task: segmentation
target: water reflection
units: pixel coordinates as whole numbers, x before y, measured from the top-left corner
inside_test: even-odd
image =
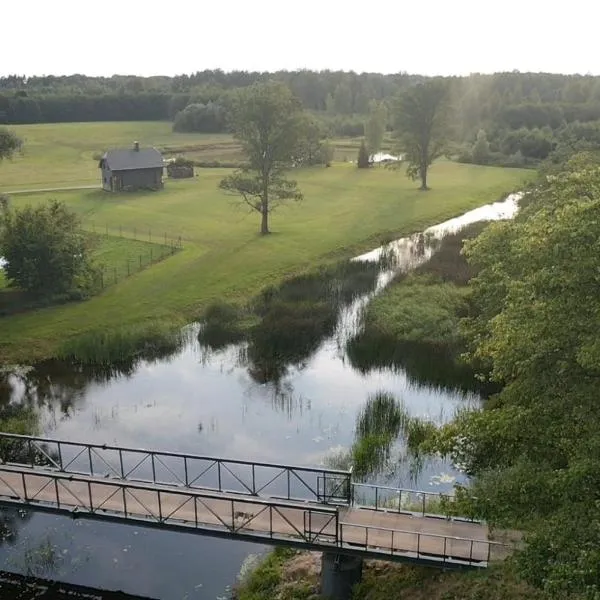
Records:
[[[254,337],[222,344],[197,343],[198,327],[189,327],[187,341],[179,351],[161,356],[140,356],[135,362],[99,368],[53,361],[27,369],[11,369],[0,375],[0,405],[23,405],[37,411],[41,429],[55,437],[79,441],[161,449],[207,455],[314,466],[323,464],[335,452],[347,454],[356,442],[357,421],[365,432],[378,419],[364,415],[386,411],[364,403],[383,389],[401,401],[406,414],[438,422],[449,420],[458,406],[481,399],[439,356],[419,354],[419,350],[411,347],[389,364],[382,360],[375,368],[372,354],[367,358],[360,348],[345,347],[360,329],[361,314],[368,301],[400,271],[422,264],[435,249],[439,228],[432,228],[420,236],[405,238],[358,258],[345,274],[304,280],[301,286],[294,283],[267,291],[253,311],[253,326],[265,321],[270,327],[254,328]],[[88,523],[84,525],[37,514],[20,529],[36,540],[52,525],[58,531],[68,531],[69,542],[56,543],[73,555],[93,551],[94,564],[72,567],[65,561],[60,576],[68,581],[173,599],[185,596],[213,598],[233,582],[245,555],[254,548],[223,540],[161,532],[144,533],[144,544],[128,528]],[[402,467],[402,440],[397,440],[395,420],[391,418],[382,460],[377,449],[368,448],[365,456],[374,458],[364,477],[398,486],[450,488],[454,479],[463,477],[450,463],[435,459],[426,461],[417,476]],[[330,308],[323,308],[319,325],[298,339],[298,332],[311,322],[315,303],[331,307],[335,302],[336,314],[332,324]],[[0,564],[22,564],[25,546],[8,551],[0,546]],[[297,324],[288,309],[292,303],[308,305]],[[498,219],[503,210],[491,208],[483,217]],[[276,323],[273,315],[286,316],[286,326]],[[128,546],[137,550],[123,553]]]

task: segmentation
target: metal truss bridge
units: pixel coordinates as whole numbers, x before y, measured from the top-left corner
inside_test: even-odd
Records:
[[[485,523],[431,514],[427,507],[452,498],[437,494],[356,483],[352,481],[352,472],[218,458],[180,453],[92,444],[0,433],[0,504],[87,518],[278,545],[318,551],[450,568],[486,567],[491,561],[504,559],[513,550],[511,545],[489,540]]]

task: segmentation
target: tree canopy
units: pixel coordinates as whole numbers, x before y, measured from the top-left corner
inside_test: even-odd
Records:
[[[294,160],[300,153],[306,123],[300,103],[284,84],[269,81],[265,83],[257,83],[238,92],[232,101],[230,120],[230,125],[235,137],[241,144],[247,160],[247,166],[224,178],[220,184],[221,189],[240,197],[243,202],[261,215],[261,234],[269,234],[269,214],[287,200],[300,200],[302,196],[295,181],[286,179],[285,172],[293,166]]]
[[[518,528],[526,532],[526,543],[516,562],[524,577],[559,599],[576,593],[583,598],[596,598],[600,587],[600,434],[600,404],[597,397],[600,362],[600,298],[597,293],[600,267],[600,166],[588,157],[576,157],[552,175],[540,178],[524,198],[522,211],[514,221],[494,223],[466,247],[467,256],[479,274],[471,281],[473,311],[464,324],[472,361],[484,374],[504,386],[489,402],[484,410],[462,412],[454,421],[437,431],[427,447],[450,457],[474,478],[468,493],[476,515],[497,525]]]
[[[5,128],[0,128],[0,161],[6,158],[10,158],[14,153],[18,151],[21,147],[22,142],[14,133]]]
[[[395,120],[396,132],[399,142],[399,153],[404,154],[408,176],[413,179],[421,179],[421,190],[428,190],[428,170],[433,161],[444,153],[446,147],[448,132],[448,87],[445,82],[438,80],[432,80],[409,89],[398,98],[395,107]]]
[[[369,153],[374,154],[380,150],[385,135],[387,119],[387,108],[382,102],[372,101],[369,107],[369,115],[365,125],[365,132],[366,142]]]
[[[86,293],[92,284],[93,275],[88,258],[86,238],[81,229],[76,215],[68,210],[64,204],[57,201],[51,201],[46,204],[15,209],[5,206],[0,215],[0,252],[7,262],[4,267],[9,284],[24,289],[39,298],[51,298],[61,295],[81,295]]]

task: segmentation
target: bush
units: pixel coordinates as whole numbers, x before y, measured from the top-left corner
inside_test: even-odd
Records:
[[[36,298],[49,298],[66,296],[83,297],[92,291],[96,277],[88,255],[88,239],[81,228],[77,216],[62,203],[57,201],[50,201],[46,204],[35,207],[27,206],[18,210],[13,210],[6,206],[2,212],[2,228],[0,232],[0,253],[6,258],[5,273],[9,283],[26,291]]]

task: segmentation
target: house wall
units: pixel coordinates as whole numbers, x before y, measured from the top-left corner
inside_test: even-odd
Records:
[[[163,168],[157,168],[155,169],[143,169],[123,171],[116,171],[112,173],[113,179],[113,190],[118,191],[129,188],[160,188],[163,184],[162,182]]]
[[[112,177],[112,173],[110,169],[105,165],[101,167],[102,188],[107,191],[112,191],[111,183]]]

